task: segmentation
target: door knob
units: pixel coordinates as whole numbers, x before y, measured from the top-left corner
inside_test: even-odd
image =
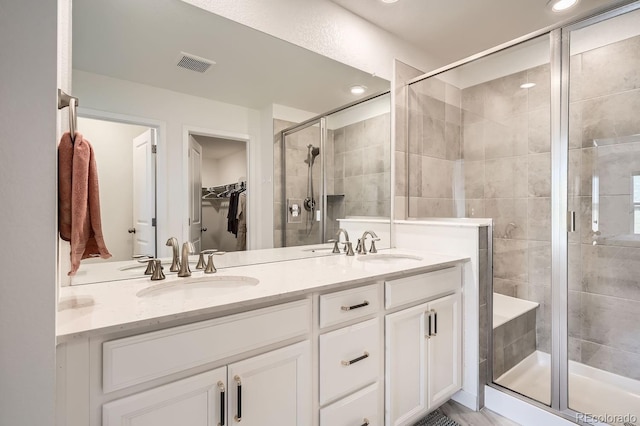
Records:
[[[131,233],[135,234],[136,233],[136,229],[134,228],[129,228],[128,231],[128,233],[132,234]]]
[[[201,228],[201,232],[206,232],[207,230],[206,226],[205,228]]]

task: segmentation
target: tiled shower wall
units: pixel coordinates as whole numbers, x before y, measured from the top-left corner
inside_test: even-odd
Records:
[[[640,37],[635,37],[571,57],[569,186],[570,208],[578,212],[580,218],[577,231],[569,234],[569,328],[570,358],[577,361],[640,381],[640,234],[633,228],[632,175],[640,173]],[[598,194],[593,194],[593,174],[598,176]],[[592,217],[593,205],[598,207],[599,217]]]
[[[344,216],[390,217],[390,114],[386,113],[333,130],[334,164],[333,174],[335,194],[344,194]],[[328,178],[328,193],[331,194],[331,182]],[[330,171],[330,160],[327,166]],[[332,176],[329,170],[328,176]]]
[[[489,217],[494,220],[493,251],[494,291],[540,303],[536,320],[537,349],[549,352],[551,325],[551,243],[550,73],[548,64],[460,90],[460,139],[455,134],[456,87],[432,78],[409,87],[409,217]],[[579,213],[578,231],[569,235],[569,355],[572,360],[640,380],[640,235],[634,233],[631,176],[640,172],[640,39],[636,37],[571,57],[569,208]],[[594,200],[592,192],[594,171],[598,176],[599,197]],[[592,208],[599,207],[598,230],[592,228]],[[534,89],[520,89],[523,82],[536,82]],[[442,150],[442,138],[449,149]],[[459,146],[461,159],[455,158]]]
[[[493,274],[494,292],[539,302],[536,329],[538,349],[548,352],[550,343],[550,176],[550,157],[549,66],[545,65],[460,90],[451,84],[432,78],[417,83],[410,94],[409,147],[410,217],[489,217],[494,220],[493,237]],[[538,85],[532,89],[520,89],[521,83],[534,81]]]
[[[323,157],[326,162],[327,176],[327,235],[334,235],[339,227],[337,219],[349,216],[390,217],[390,114],[386,113],[336,129],[328,131]],[[288,136],[286,157],[287,197],[303,200],[306,196],[308,166],[304,161],[307,157],[307,145],[320,146],[319,127],[310,127]],[[287,121],[275,119],[274,124],[274,241],[276,248],[282,245],[282,236],[285,231],[282,214],[286,200],[282,200],[282,146],[279,132],[296,124]],[[286,224],[286,246],[320,243],[318,231],[319,223],[315,221],[313,229],[309,233],[309,226],[306,222],[308,212],[303,211],[302,223]],[[320,192],[320,156],[314,164],[313,174],[315,198],[319,202]]]
[[[551,206],[550,119],[550,77],[548,64],[530,69],[463,89],[461,93],[462,116],[462,156],[464,160],[464,214],[468,217],[489,217],[494,220],[493,239],[493,283],[495,292],[537,302],[536,329],[537,349],[550,352],[551,310],[550,300],[551,270]],[[533,82],[537,85],[530,89],[519,88],[524,82]]]
[[[460,108],[461,94],[459,89],[436,78],[430,78],[409,86],[408,96],[409,116],[408,125],[409,173],[408,179],[409,195],[409,217],[458,217],[455,204],[456,190],[461,182],[461,112]]]

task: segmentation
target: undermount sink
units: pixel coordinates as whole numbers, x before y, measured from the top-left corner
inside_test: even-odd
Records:
[[[365,255],[359,255],[357,258],[358,261],[368,262],[370,263],[389,264],[396,263],[400,261],[419,261],[423,260],[422,257],[412,255],[404,254],[369,254]]]
[[[224,295],[249,288],[258,284],[259,280],[255,278],[243,276],[204,276],[193,278],[186,278],[158,284],[154,284],[139,291],[136,296],[144,298],[148,298],[168,296],[176,297],[199,298]]]

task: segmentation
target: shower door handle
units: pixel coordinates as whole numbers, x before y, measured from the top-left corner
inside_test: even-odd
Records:
[[[568,211],[567,223],[568,231],[569,232],[576,232],[576,212],[574,211]]]

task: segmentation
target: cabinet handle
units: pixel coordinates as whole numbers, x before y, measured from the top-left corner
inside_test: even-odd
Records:
[[[358,304],[350,306],[342,306],[341,309],[343,311],[348,311],[360,308],[365,307],[369,305],[369,302],[365,300],[363,303]]]
[[[219,381],[217,384],[219,389],[220,389],[220,421],[217,426],[224,426],[225,424],[225,392],[226,390],[223,382]]]
[[[431,329],[432,331],[432,320],[431,313],[430,311],[426,313],[427,319],[427,334],[426,336],[428,340],[430,338],[432,334]]]
[[[237,413],[235,417],[234,417],[236,422],[240,422],[242,419],[242,385],[240,377],[237,375],[233,377],[237,384]]]
[[[433,311],[434,315],[434,336],[437,335],[438,329],[437,315],[437,311]]]
[[[360,426],[368,426],[370,423],[368,419],[366,418],[363,419],[363,424]]]
[[[344,366],[348,366],[358,362],[365,359],[369,357],[369,353],[365,351],[363,355],[352,360],[348,361],[341,361],[341,364]]]

